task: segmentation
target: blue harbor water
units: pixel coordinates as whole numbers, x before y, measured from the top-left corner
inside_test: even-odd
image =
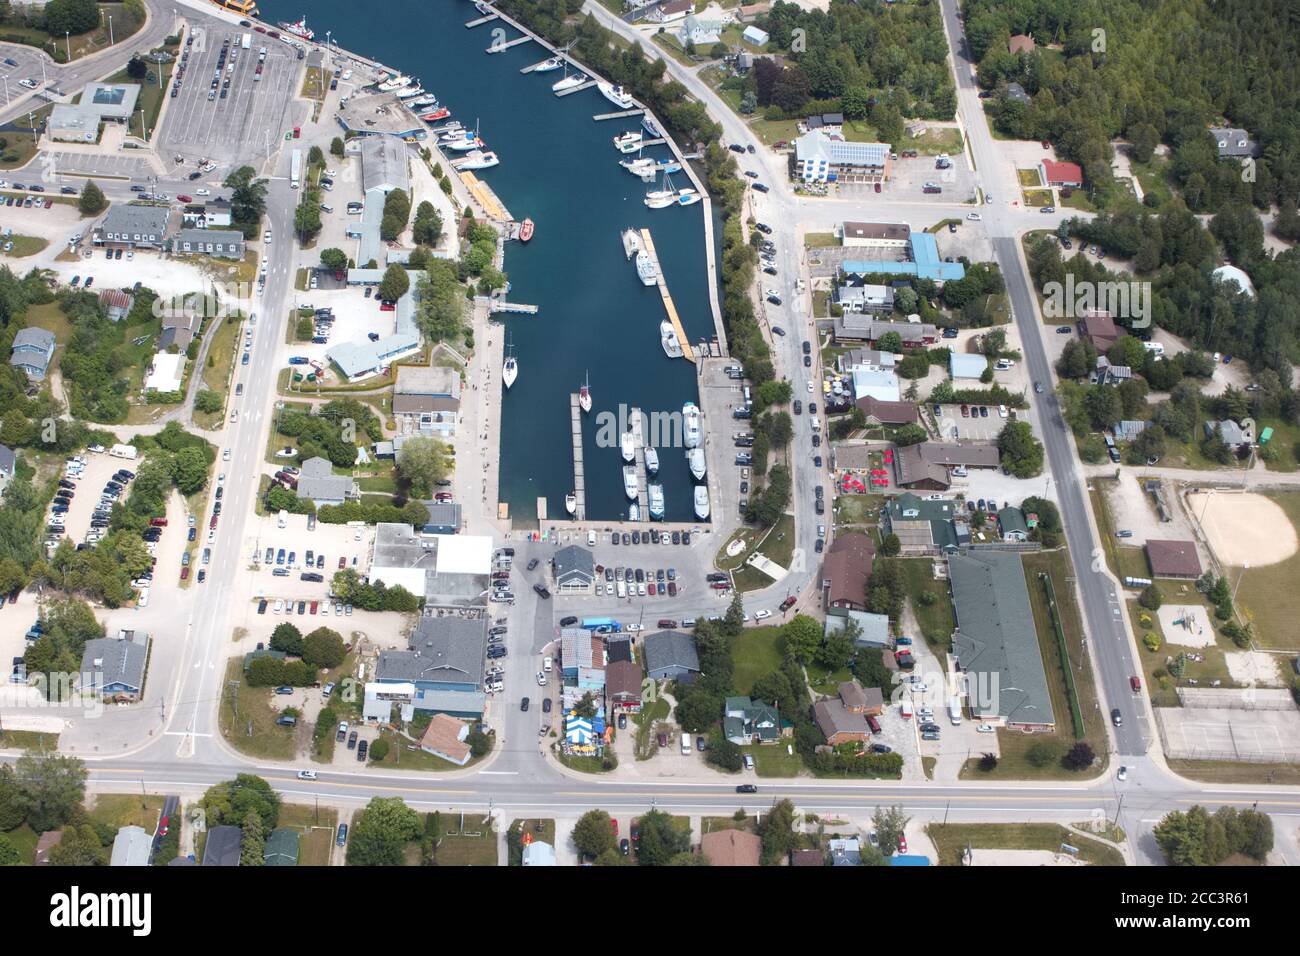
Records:
[[[626,261],[619,234],[629,226],[650,228],[667,283],[690,342],[713,336],[705,257],[704,204],[651,211],[642,202],[647,185],[617,165],[624,157],[611,145],[614,135],[639,127],[639,117],[596,122],[592,115],[619,111],[594,88],[559,98],[550,91],[561,71],[521,74],[520,69],[551,54],[533,41],[490,56],[485,51],[499,27],[512,40],[520,34],[498,20],[469,30],[463,24],[480,16],[467,0],[386,0],[365,17],[354,1],[314,0],[307,14],[319,40],[328,29],[339,46],[416,77],[467,127],[478,123],[486,149],[497,152],[501,165],[475,173],[493,189],[516,219],[533,218],[537,232],[529,244],[507,243],[505,266],[511,285],[509,300],[538,305],[538,315],[506,317],[491,330],[494,337],[508,334],[519,364],[519,377],[504,399],[500,446],[500,493],[518,524],[536,518],[536,497],[547,497],[549,518],[565,517],[564,498],[573,485],[569,398],[589,375],[594,409],[583,418],[588,520],[609,520],[627,516],[619,448],[596,446],[596,421],[599,414],[637,406],[646,413],[679,411],[684,401],[698,401],[695,366],[683,359],[668,359],[660,345],[659,324],[666,316],[658,289],[641,285],[632,262]],[[663,449],[660,455],[667,521],[693,521],[692,481],[681,449]],[[302,6],[286,0],[260,2],[264,23],[299,19]],[[657,159],[672,158],[666,145],[645,150]],[[688,177],[679,173],[673,185],[689,186]]]

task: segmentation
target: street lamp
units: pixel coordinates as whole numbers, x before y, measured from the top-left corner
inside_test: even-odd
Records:
[[[110,37],[110,46],[114,45],[113,33],[112,22],[113,18],[112,15],[108,15],[108,21]]]
[[[72,59],[70,49],[70,30],[65,30],[65,41],[67,45],[67,56],[69,63]]]

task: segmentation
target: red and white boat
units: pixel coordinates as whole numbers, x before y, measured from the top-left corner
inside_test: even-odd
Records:
[[[535,229],[535,225],[531,218],[526,218],[521,224],[518,236],[519,241],[526,244],[533,236]]]
[[[440,107],[430,112],[420,114],[420,118],[427,122],[436,122],[450,116],[449,110],[444,107]]]
[[[305,14],[299,21],[292,23],[282,22],[278,24],[281,30],[303,39],[308,40],[314,39],[314,32],[306,25]]]

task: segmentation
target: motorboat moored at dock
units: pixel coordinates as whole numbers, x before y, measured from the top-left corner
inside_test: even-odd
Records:
[[[666,319],[661,321],[660,326],[661,343],[665,353],[670,358],[681,358],[684,354],[683,347],[679,340],[671,321]]]
[[[641,520],[639,503],[637,501],[633,501],[629,504],[628,511],[628,520],[635,522]]]
[[[710,512],[708,489],[707,485],[696,485],[694,492],[694,511],[697,518],[701,520],[708,520]]]
[[[643,284],[648,287],[657,285],[658,279],[658,270],[654,259],[644,250],[639,250],[636,254],[636,267],[638,276]]]
[[[432,123],[446,118],[450,115],[450,111],[445,107],[439,106],[436,109],[420,114],[420,119],[426,122]]]
[[[533,72],[548,72],[556,69],[560,69],[564,65],[565,61],[562,57],[556,56],[543,61],[533,68]]]
[[[392,75],[386,80],[380,82],[377,87],[379,92],[392,92],[407,87],[411,82],[411,78],[401,74]]]
[[[623,467],[624,488],[626,497],[630,500],[635,502],[638,496],[638,481],[637,470],[635,466],[630,464]]]
[[[622,457],[625,462],[632,462],[635,458],[635,448],[633,431],[629,428],[620,436],[620,448]]]
[[[656,449],[650,447],[646,447],[644,453],[646,469],[648,474],[653,476],[659,471],[659,461]]]
[[[643,179],[648,176],[653,176],[657,168],[654,160],[648,157],[637,157],[639,158],[628,160],[620,160],[619,165],[623,167],[626,171]]]
[[[478,170],[490,168],[499,164],[499,158],[495,152],[475,149],[463,158],[450,161],[450,165],[457,170]]]
[[[414,100],[409,105],[415,108],[430,106],[436,106],[438,102],[436,95],[428,93],[424,93]]]
[[[572,517],[576,512],[577,501],[576,496],[573,492],[571,492],[565,496],[565,504],[566,512]]]
[[[706,474],[706,458],[703,449],[698,447],[689,449],[686,454],[687,461],[689,469],[694,479],[698,481],[703,481]]]
[[[639,150],[642,142],[642,133],[635,131],[627,131],[613,138],[613,145],[622,153],[630,153]]]
[[[306,40],[312,40],[315,36],[314,31],[307,27],[305,14],[298,22],[281,22],[277,24],[282,31]]]
[[[664,494],[662,485],[657,483],[650,483],[647,488],[648,496],[648,507],[649,515],[652,520],[663,520],[665,512],[664,501]]]
[[[693,402],[688,401],[683,406],[682,412],[683,416],[683,439],[685,446],[689,449],[694,449],[700,446],[702,437],[699,407]]]
[[[526,243],[530,241],[534,234],[535,230],[535,224],[531,218],[525,218],[520,225],[517,237],[521,243]]]
[[[589,386],[589,377],[580,388],[579,395],[579,405],[584,413],[590,413],[592,406],[592,399]]]
[[[398,99],[404,101],[413,99],[422,96],[425,92],[422,86],[416,81],[415,85],[404,89],[397,93]]]
[[[641,250],[641,242],[639,233],[633,228],[627,228],[621,235],[621,237],[626,258],[630,259]]]
[[[626,92],[622,86],[601,82],[596,85],[600,93],[608,100],[621,109],[630,109],[635,105],[632,97]]]

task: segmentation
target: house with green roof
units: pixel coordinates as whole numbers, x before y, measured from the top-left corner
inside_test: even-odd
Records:
[[[955,501],[943,498],[922,498],[909,492],[887,501],[881,512],[881,530],[884,535],[893,534],[898,537],[903,554],[917,555],[922,554],[952,553],[969,543],[969,528]]]
[[[1019,507],[1006,506],[999,510],[997,514],[1000,536],[1003,541],[1027,541],[1029,534],[1029,526],[1024,512]]]
[[[760,743],[766,744],[775,743],[784,733],[778,710],[775,706],[746,697],[728,697],[724,705],[723,728],[726,739],[737,745]]]
[[[299,847],[300,841],[298,831],[288,828],[279,828],[271,832],[267,838],[264,845],[263,859],[266,866],[297,866],[299,862]]]

